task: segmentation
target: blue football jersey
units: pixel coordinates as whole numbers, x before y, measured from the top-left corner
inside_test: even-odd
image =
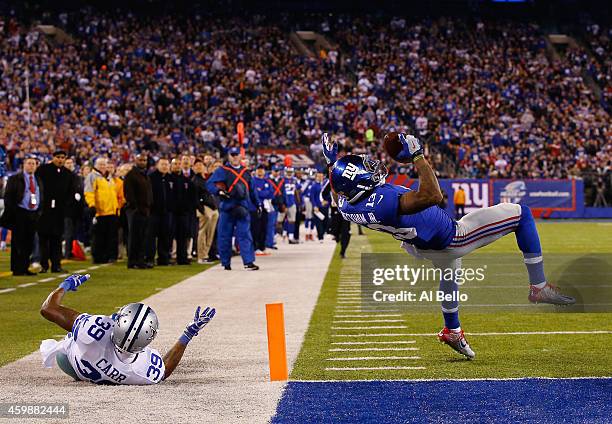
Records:
[[[294,177],[285,177],[283,187],[284,185],[284,199],[286,207],[290,207],[296,204],[296,193],[299,189],[299,181]]]
[[[400,196],[411,189],[405,187],[389,184],[385,184],[375,188],[369,196],[352,205],[342,197],[339,198],[338,207],[344,219],[363,225],[371,229],[388,233],[398,240],[404,241],[411,244],[420,249],[439,250],[446,248],[450,243],[455,234],[456,223],[444,210],[437,206],[430,207],[418,213],[409,215],[400,215],[398,212]]]

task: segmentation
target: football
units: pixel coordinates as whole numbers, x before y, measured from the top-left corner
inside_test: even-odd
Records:
[[[389,132],[384,136],[383,143],[384,148],[387,154],[393,159],[401,163],[409,163],[410,161],[409,159],[404,161],[396,159],[402,150],[402,145],[399,139],[399,136],[397,132]]]

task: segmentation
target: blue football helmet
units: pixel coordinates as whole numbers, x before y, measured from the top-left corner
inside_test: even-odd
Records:
[[[371,191],[376,187],[385,183],[388,172],[387,168],[381,161],[372,159],[365,155],[354,155],[350,154],[343,157],[335,162],[330,172],[330,183],[333,190],[339,195],[347,199],[350,204],[358,202],[363,196]]]

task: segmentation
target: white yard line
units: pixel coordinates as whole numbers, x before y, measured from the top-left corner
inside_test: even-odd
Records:
[[[366,318],[370,317],[373,318],[394,317],[401,317],[401,314],[354,314],[352,315],[334,315],[335,318]]]
[[[367,319],[364,319],[360,320],[339,320],[333,321],[333,324],[340,323],[390,323],[405,322],[404,320],[400,319],[372,319],[374,320]]]
[[[49,277],[39,280],[38,281],[38,282],[43,283],[49,282],[54,280],[57,278],[55,277]]]
[[[32,282],[30,283],[26,283],[18,285],[17,287],[22,288],[24,288],[36,285],[39,283],[37,282]]]
[[[380,326],[374,325],[376,326],[370,326],[338,327],[331,327],[332,330],[358,330],[379,329],[405,329],[409,327],[404,325],[390,326]]]
[[[331,342],[332,345],[362,345],[383,344],[387,345],[390,344],[415,344],[417,340],[402,340],[400,341],[370,341],[348,342]]]
[[[551,335],[574,334],[590,334],[594,335],[599,334],[612,334],[612,331],[604,330],[587,330],[583,331],[542,331],[520,332],[466,332],[465,335],[482,336],[500,336],[523,335]],[[406,336],[433,336],[438,335],[435,333],[410,333]]]
[[[328,361],[363,361],[378,360],[376,361],[385,360],[418,360],[422,358],[419,356],[372,356],[370,357],[335,357],[325,359]]]
[[[385,366],[383,367],[345,367],[347,368],[341,367],[331,367],[325,368],[325,371],[358,371],[377,370],[375,371],[382,370],[423,370],[427,367],[416,366],[418,367],[402,366]],[[352,379],[348,381],[353,381]],[[363,381],[368,381],[367,379]],[[380,381],[379,379],[375,381]]]
[[[410,336],[410,334],[408,333],[382,333],[370,334],[366,334],[360,333],[362,334],[331,334],[332,337],[399,337]]]
[[[0,294],[7,293],[14,291],[16,291],[16,288],[7,288],[5,289],[0,289]]]
[[[420,350],[420,348],[412,347],[406,348],[333,348],[328,350],[328,352],[347,352],[368,351],[415,351]]]

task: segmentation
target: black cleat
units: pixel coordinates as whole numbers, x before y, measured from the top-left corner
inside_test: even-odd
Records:
[[[224,268],[224,270],[231,271],[231,266],[229,265],[225,265]]]
[[[244,268],[249,271],[254,271],[259,270],[259,267],[253,263],[252,263],[245,265]]]

